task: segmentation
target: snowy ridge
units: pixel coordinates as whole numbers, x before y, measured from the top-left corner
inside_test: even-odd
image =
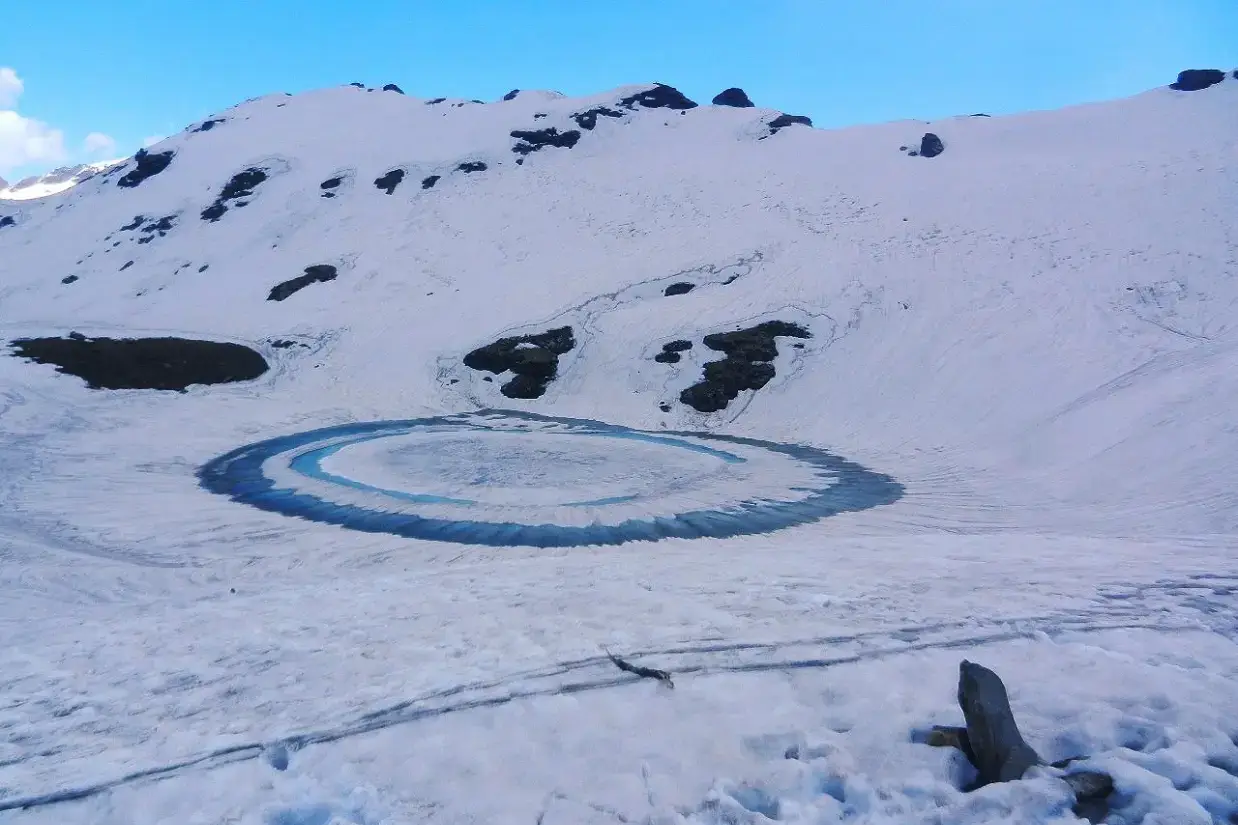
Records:
[[[1222,711],[1236,702],[1238,398],[1238,80],[1190,91],[1161,88],[1124,100],[1010,117],[909,121],[834,131],[771,125],[778,111],[678,103],[664,87],[630,86],[582,99],[528,91],[488,104],[348,86],[246,101],[48,199],[0,203],[0,337],[174,335],[247,344],[271,365],[258,380],[171,392],[88,390],[80,380],[16,358],[0,358],[0,586],[13,595],[0,615],[0,754],[0,815],[25,823],[219,821],[289,825],[397,822],[756,822],[776,810],[779,821],[1072,821],[1051,776],[962,795],[957,760],[907,741],[913,726],[953,722],[957,659],[982,660],[1005,677],[1027,738],[1053,759],[1087,752],[1119,781],[1121,815],[1222,823],[1238,809],[1238,731]],[[352,531],[247,507],[201,489],[198,469],[240,446],[338,424],[462,414],[488,408],[599,421],[647,432],[695,431],[823,448],[895,479],[905,492],[893,503],[761,535],[581,548],[481,547]],[[772,379],[713,413],[680,401],[719,353],[705,337],[775,321],[797,325],[812,337],[778,339]],[[569,325],[575,338],[540,398],[508,397],[464,356],[506,337],[534,336]],[[687,500],[704,495],[693,461],[654,467],[651,451],[575,456],[600,489],[659,481]],[[391,487],[401,473],[430,486],[433,467],[369,449],[328,462]],[[673,693],[607,669],[605,648],[677,674]],[[334,276],[307,279],[275,301],[271,291],[321,265]],[[945,151],[910,156],[931,132]],[[574,458],[548,449],[526,464]],[[786,739],[811,758],[782,759]],[[473,461],[463,446],[442,464]]]
[[[124,159],[114,159],[107,161],[61,167],[44,174],[25,178],[11,185],[0,179],[0,200],[24,201],[42,198],[63,192],[94,176],[124,161]]]

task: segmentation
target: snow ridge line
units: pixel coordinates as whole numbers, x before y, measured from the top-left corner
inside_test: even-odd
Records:
[[[293,752],[312,745],[324,744],[426,719],[477,709],[502,706],[519,700],[567,695],[645,682],[641,676],[616,671],[609,657],[604,655],[553,665],[523,674],[513,674],[503,679],[448,688],[374,712],[365,714],[352,723],[285,737],[274,741],[234,745],[161,766],[147,768],[93,784],[0,800],[0,812],[41,808],[91,798],[123,786],[174,778],[194,768],[208,770],[261,757],[271,747],[281,746]],[[740,643],[678,648],[629,654],[628,659],[652,655],[683,656],[681,664],[658,662],[675,676],[731,674],[825,668],[929,650],[946,650],[1073,633],[1094,633],[1115,630],[1142,629],[1168,633],[1217,630],[1197,621],[1174,624],[1145,621],[1091,622],[1088,616],[1113,615],[1113,611],[1098,610],[1076,617],[1059,616],[1025,620],[1017,619],[986,623],[997,628],[989,633],[963,635],[846,652],[826,657],[805,657],[712,663],[710,654],[749,652],[776,654],[794,648],[864,643],[942,629],[978,628],[978,623],[949,623],[782,643]],[[556,677],[593,671],[597,674],[572,681],[559,681]],[[536,684],[547,679],[556,681],[543,687]],[[458,698],[475,691],[479,696]],[[437,704],[435,700],[457,699]]]

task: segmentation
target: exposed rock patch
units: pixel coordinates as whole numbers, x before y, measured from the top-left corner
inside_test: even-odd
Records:
[[[681,359],[681,353],[691,349],[693,345],[691,341],[679,339],[664,343],[660,352],[653,357],[655,361],[661,363],[678,363]]]
[[[502,100],[505,101],[510,101],[515,99],[519,95],[520,91],[519,89],[514,89],[503,95]]]
[[[664,296],[672,296],[685,294],[691,291],[695,288],[695,284],[687,282],[676,282],[667,286],[664,291]]]
[[[70,275],[62,278],[61,283],[64,284],[70,284],[75,282],[80,279],[77,275]]]
[[[90,338],[77,334],[72,337],[19,339],[12,342],[15,355],[43,364],[55,364],[59,372],[83,378],[91,389],[131,389],[184,390],[193,384],[215,384],[251,380],[266,372],[269,366],[259,353],[240,344],[165,337],[129,339]]]
[[[665,84],[657,83],[651,88],[620,99],[618,105],[631,109],[639,106],[645,108],[665,108],[675,110],[684,110],[695,108],[698,104],[684,96],[679,90]]]
[[[138,186],[146,180],[164,171],[172,162],[175,152],[171,150],[155,153],[150,153],[144,149],[140,149],[134,156],[135,167],[126,173],[117,180],[117,186],[123,188],[133,188]]]
[[[474,173],[488,170],[488,167],[486,163],[478,161],[471,161],[459,164],[456,168],[459,171],[465,173]]]
[[[267,301],[282,301],[313,283],[327,282],[337,278],[337,268],[331,265],[319,264],[306,267],[303,275],[282,282],[271,289]]]
[[[549,383],[557,376],[558,358],[576,347],[572,327],[565,326],[536,334],[502,338],[489,345],[473,350],[464,356],[463,363],[471,369],[498,374],[509,371],[515,376],[500,387],[500,392],[507,398],[531,399],[542,397]]]
[[[512,148],[513,152],[520,155],[527,155],[546,147],[571,148],[577,143],[581,136],[580,132],[576,130],[568,130],[561,133],[554,126],[539,130],[514,130],[509,135],[518,141]]]
[[[209,131],[216,126],[225,123],[227,118],[211,118],[203,122],[190,130],[193,133],[197,133]]]
[[[1170,84],[1169,88],[1179,91],[1198,91],[1215,85],[1223,81],[1226,75],[1224,71],[1215,69],[1188,69],[1179,73],[1175,82]],[[1237,72],[1234,77],[1238,77]]]
[[[237,208],[245,206],[248,202],[241,199],[253,196],[253,190],[268,178],[268,172],[264,169],[256,167],[249,167],[233,176],[225,185],[213,203],[201,212],[201,220],[216,222],[228,211],[229,203]]]
[[[336,197],[336,189],[343,183],[343,176],[337,176],[326,179],[320,183],[321,197],[329,199]]]
[[[703,340],[705,347],[725,354],[725,359],[705,363],[703,380],[683,390],[680,396],[680,401],[700,412],[716,412],[722,410],[744,390],[759,390],[775,377],[776,371],[772,362],[778,353],[775,338],[780,337],[811,338],[811,333],[797,324],[776,320],[764,322],[755,326],[730,332],[707,335]]]
[[[812,126],[812,122],[810,118],[806,116],[784,114],[779,115],[769,122],[770,135],[773,135],[782,129],[794,125]]]
[[[746,93],[741,88],[735,87],[731,87],[721,92],[711,100],[714,105],[742,108],[754,107],[754,105]]]
[[[431,175],[422,179],[421,184],[422,189],[424,190],[433,188],[437,182],[441,179],[441,175]]]
[[[143,236],[137,240],[139,244],[144,244],[149,243],[156,237],[165,237],[170,230],[174,227],[177,215],[173,214],[149,221],[140,230]]]
[[[397,84],[391,83],[382,86],[382,91],[388,91],[395,92],[402,95],[405,93],[403,91]]]
[[[440,103],[445,102],[446,98],[441,97],[437,98],[426,100],[426,105],[431,105]]]
[[[571,116],[574,121],[580,128],[588,131],[593,130],[596,126],[598,117],[617,118],[623,118],[623,113],[605,106],[600,106],[574,114]]]
[[[402,181],[407,173],[402,169],[394,169],[375,179],[374,184],[379,190],[384,190],[386,194],[391,195]]]
[[[11,216],[4,216],[0,218],[0,228],[14,226],[16,223],[15,219]]]

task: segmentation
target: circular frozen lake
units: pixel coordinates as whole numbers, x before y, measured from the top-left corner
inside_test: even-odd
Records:
[[[370,532],[386,532],[405,537],[497,546],[561,546],[615,544],[627,541],[732,536],[767,532],[897,500],[903,487],[892,479],[816,448],[706,433],[642,431],[590,420],[557,418],[521,412],[485,410],[479,412],[412,420],[357,423],[304,432],[244,446],[206,464],[198,473],[205,489],[266,510]]]

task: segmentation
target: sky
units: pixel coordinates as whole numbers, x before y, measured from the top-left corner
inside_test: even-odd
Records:
[[[657,0],[423,0],[208,0],[128,0],[124,5],[93,0],[7,1],[0,10],[0,175],[10,181],[60,165],[123,156],[243,100],[269,93],[299,91],[357,81],[372,85],[396,82],[410,95],[494,100],[514,88],[556,90],[569,95],[591,94],[632,83],[665,82],[701,103],[728,86],[742,86],[758,105],[809,116],[821,127],[987,112],[994,114],[1048,108],[1130,95],[1172,82],[1180,69],[1238,67],[1238,0]]]

